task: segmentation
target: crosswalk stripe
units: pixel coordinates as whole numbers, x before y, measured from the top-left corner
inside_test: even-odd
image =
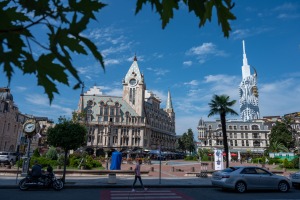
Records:
[[[119,191],[109,191],[111,200],[126,200],[130,199],[135,200],[143,200],[141,199],[151,200],[149,199],[157,200],[162,199],[160,200],[184,199],[182,196],[173,191],[169,190],[161,190],[141,191],[136,191],[134,192],[121,190]]]

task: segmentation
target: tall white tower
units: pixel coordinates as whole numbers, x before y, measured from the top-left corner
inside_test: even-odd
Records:
[[[260,116],[258,102],[257,78],[257,74],[255,70],[253,75],[251,75],[250,71],[250,67],[247,60],[245,48],[245,43],[243,39],[243,57],[242,76],[242,80],[239,87],[239,91],[240,101],[239,99],[240,107],[240,115],[244,122],[245,121],[249,121],[255,119],[259,119]]]

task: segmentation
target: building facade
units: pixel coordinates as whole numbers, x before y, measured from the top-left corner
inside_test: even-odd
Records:
[[[176,142],[175,123],[175,113],[173,109],[170,91],[168,91],[168,97],[165,109],[160,106],[161,100],[154,94],[150,91],[146,89],[146,84],[144,81],[144,76],[140,71],[136,57],[133,62],[123,80],[122,79],[123,91],[122,97],[104,95],[101,91],[99,87],[94,86],[85,93],[81,93],[77,113],[85,113],[86,117],[84,122],[88,128],[87,148],[91,149],[96,155],[103,150],[108,149],[145,149],[149,150],[161,148],[163,150],[174,151]]]
[[[7,87],[2,87],[0,90],[0,151],[19,152],[25,154],[27,149],[28,140],[23,130],[23,124],[29,119],[34,118],[39,123],[41,127],[40,129],[40,133],[35,135],[32,139],[30,150],[31,153],[37,148],[39,148],[39,142],[41,142],[42,137],[47,129],[45,128],[49,126],[49,121],[53,123],[52,121],[45,117],[36,117],[31,115],[23,114],[20,112],[18,108],[14,102],[13,95],[11,94],[11,90]]]
[[[243,43],[243,57],[242,76],[242,80],[239,86],[239,92],[240,100],[239,98],[240,110],[240,115],[243,121],[248,121],[261,118],[260,117],[260,115],[258,101],[257,77],[257,74],[255,68],[254,71],[255,71],[253,75],[250,74],[250,67],[247,60],[244,40]]]
[[[269,140],[268,140],[270,132],[269,128],[265,125],[263,120],[254,120],[245,122],[240,120],[228,120],[226,123],[227,136],[229,149],[232,152],[244,152],[263,153],[265,149],[269,146]],[[201,144],[199,145],[203,148],[219,149],[223,149],[223,141],[221,121],[220,120],[214,121],[205,121],[200,119],[197,127],[198,131],[198,138]]]

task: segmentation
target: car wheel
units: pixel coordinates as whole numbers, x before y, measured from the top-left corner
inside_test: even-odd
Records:
[[[235,186],[235,190],[240,193],[242,193],[246,192],[247,188],[246,184],[244,182],[240,181],[238,182],[237,182]]]
[[[285,181],[281,181],[278,185],[278,190],[281,192],[288,192],[289,190],[289,186],[287,182]]]

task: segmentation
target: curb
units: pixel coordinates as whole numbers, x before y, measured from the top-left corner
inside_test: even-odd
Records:
[[[132,186],[130,185],[70,185],[66,184],[63,189],[89,189],[106,188],[104,189],[111,188],[132,188]],[[147,185],[147,188],[215,188],[215,186],[209,185]],[[18,189],[20,188],[16,185],[2,185],[1,187],[0,185],[0,189]],[[43,187],[40,188],[43,189]],[[50,189],[52,189],[51,187]]]

